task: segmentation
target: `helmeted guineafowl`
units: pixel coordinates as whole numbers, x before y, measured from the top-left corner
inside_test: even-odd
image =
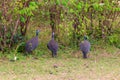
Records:
[[[84,42],[83,40],[80,44],[80,50],[81,50],[83,54],[83,58],[87,58],[87,54],[90,50],[91,44],[90,46],[90,42],[86,39],[88,39],[87,36],[84,36]]]
[[[31,52],[35,49],[37,48],[35,47],[37,47],[39,42],[38,39],[38,33],[41,31],[37,30],[36,31],[36,36],[26,42],[25,48],[26,52],[30,53]]]
[[[52,38],[47,45],[48,49],[52,52],[52,57],[56,57],[57,56],[58,46],[57,42],[54,40],[54,32],[52,32]]]

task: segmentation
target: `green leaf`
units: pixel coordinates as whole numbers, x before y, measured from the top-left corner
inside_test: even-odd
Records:
[[[33,1],[29,3],[29,6],[36,6],[36,2],[33,2]]]
[[[20,18],[21,23],[22,21],[24,24],[26,20],[25,19],[22,15]]]
[[[60,5],[60,1],[58,0],[56,2],[57,5]]]
[[[74,10],[72,9],[70,9],[70,13],[74,13]]]
[[[67,4],[69,0],[62,0],[62,4],[63,6],[67,6]]]

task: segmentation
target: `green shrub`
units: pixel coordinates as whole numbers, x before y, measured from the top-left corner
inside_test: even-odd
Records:
[[[25,42],[21,42],[18,46],[17,44],[16,51],[19,52],[24,52],[25,50]]]
[[[108,43],[111,45],[113,45],[119,48],[120,48],[120,35],[118,34],[114,34],[108,37]]]

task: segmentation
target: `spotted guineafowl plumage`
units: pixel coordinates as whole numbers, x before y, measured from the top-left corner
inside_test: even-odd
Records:
[[[52,32],[52,38],[47,45],[48,49],[52,52],[52,57],[56,57],[57,56],[58,46],[57,42],[54,40],[54,32]]]
[[[36,31],[36,36],[26,42],[25,48],[26,52],[30,53],[31,52],[35,49],[36,49],[39,43],[38,38],[38,33],[41,31],[37,30]]]
[[[81,50],[83,54],[83,58],[87,58],[87,54],[90,50],[90,48],[91,46],[89,41],[88,41],[86,36],[84,36],[84,42],[83,40],[80,44],[80,50]]]

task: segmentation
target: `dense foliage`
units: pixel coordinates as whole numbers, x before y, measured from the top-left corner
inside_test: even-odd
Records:
[[[55,39],[62,45],[66,46],[75,45],[73,46],[78,45],[78,44],[83,37],[83,35],[88,35],[91,41],[97,40],[101,40],[101,39],[106,42],[117,47],[120,47],[120,5],[119,1],[115,0],[88,0],[90,1],[84,0],[10,0],[4,1],[0,1],[0,5],[3,7],[0,7],[0,48],[3,52],[4,50],[14,47],[14,45],[25,41],[26,33],[28,31],[28,27],[32,28],[36,28],[33,26],[40,26],[40,28],[44,28],[41,25],[49,26],[45,28],[47,28],[55,32]],[[33,25],[28,25],[32,22]]]

